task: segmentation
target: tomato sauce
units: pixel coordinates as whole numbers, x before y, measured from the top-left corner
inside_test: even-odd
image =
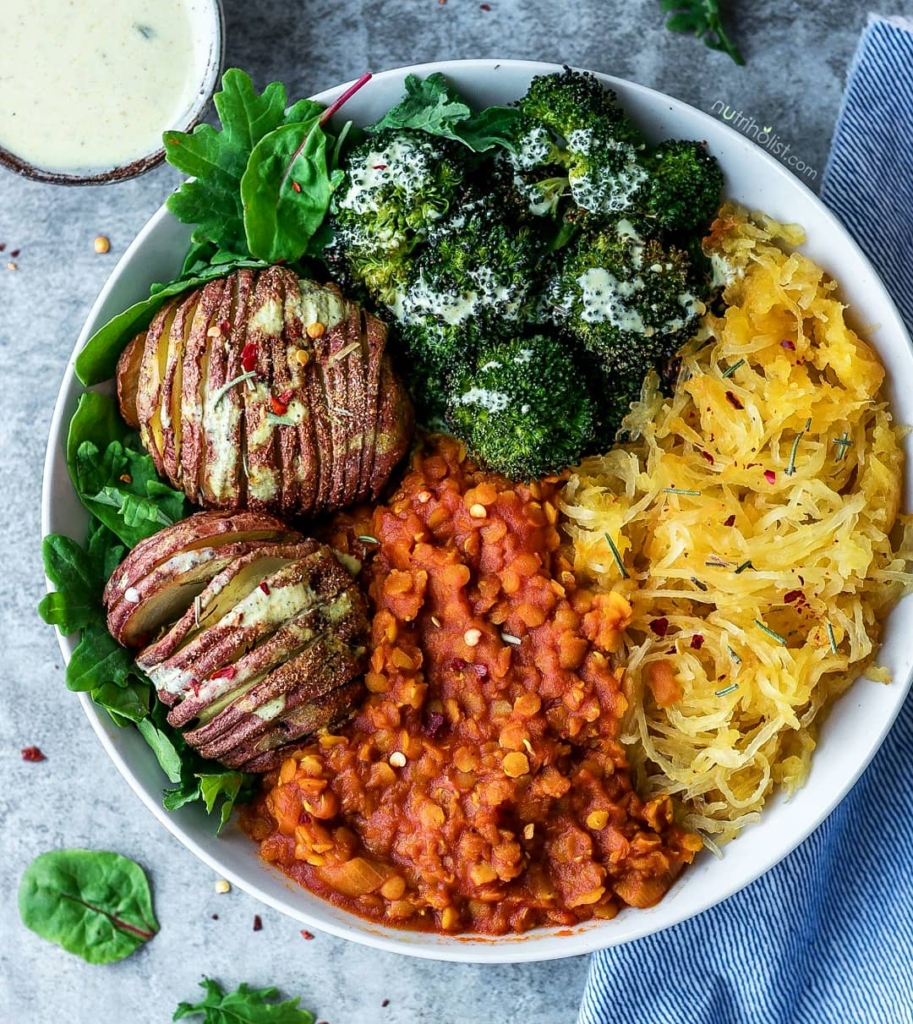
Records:
[[[371,920],[415,929],[500,934],[614,916],[623,905],[653,906],[700,847],[700,839],[674,825],[669,798],[641,801],[633,789],[618,727],[627,705],[613,657],[631,609],[619,594],[595,594],[579,586],[561,550],[555,479],[519,485],[477,469],[452,438],[432,437],[416,452],[401,488],[387,504],[374,509],[371,527],[378,548],[368,571],[373,612],[367,699],[352,722],[314,741],[267,778],[265,792],[244,814],[245,827],[261,845],[261,854],[311,891]]]

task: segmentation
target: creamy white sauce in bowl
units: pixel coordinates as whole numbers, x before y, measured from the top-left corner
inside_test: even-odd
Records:
[[[57,183],[101,183],[135,176],[163,159],[162,132],[168,128],[186,129],[195,124],[212,95],[221,71],[223,40],[222,16],[219,0],[3,0],[0,16],[0,162],[28,176]]]

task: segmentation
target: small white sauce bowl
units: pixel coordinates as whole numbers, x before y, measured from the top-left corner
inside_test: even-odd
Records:
[[[220,80],[223,68],[225,35],[224,17],[220,0],[199,0],[189,6],[196,52],[201,54],[198,64],[202,71],[197,90],[187,109],[171,124],[162,124],[162,131],[172,129],[188,131],[200,121]],[[135,177],[155,167],[164,160],[164,147],[160,146],[153,151],[129,163],[84,173],[72,173],[48,170],[29,162],[0,146],[0,165],[35,181],[63,185],[96,185],[113,183]]]

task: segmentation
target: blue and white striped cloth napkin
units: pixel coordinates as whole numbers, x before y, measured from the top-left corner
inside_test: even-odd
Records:
[[[594,954],[577,1024],[913,1024],[913,699],[912,695],[875,759],[842,804],[802,846],[761,879],[708,912],[655,936]],[[822,198],[842,220],[881,275],[913,333],[913,22],[871,16],[855,55],[822,186]]]

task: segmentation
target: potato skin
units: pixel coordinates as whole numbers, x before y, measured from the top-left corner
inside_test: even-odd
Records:
[[[113,573],[104,594],[110,632],[124,645],[139,648],[135,664],[148,676],[169,711],[168,720],[201,753],[230,767],[245,768],[253,760],[261,771],[276,764],[293,741],[351,715],[363,694],[369,617],[365,595],[340,556],[328,546],[290,530],[270,515],[248,512],[200,512],[139,543]]]
[[[212,509],[249,509],[292,517],[310,517],[377,496],[408,449],[414,424],[411,402],[386,353],[386,324],[346,299],[336,285],[317,285],[280,266],[261,270],[243,269],[170,301],[129,345],[117,366],[117,391],[122,414],[139,432],[160,473],[198,505]]]

